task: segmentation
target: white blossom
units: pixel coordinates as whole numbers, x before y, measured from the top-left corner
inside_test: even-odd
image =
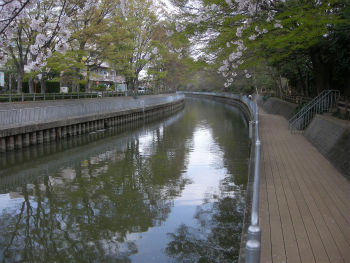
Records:
[[[151,52],[153,53],[151,54],[157,55],[159,52],[157,48],[158,47],[154,47]]]
[[[180,24],[176,24],[176,30],[177,32],[181,32],[184,31],[185,28],[181,25]]]
[[[36,44],[39,46],[43,46],[48,39],[44,34],[41,33],[37,35],[36,40]]]
[[[249,74],[244,75],[247,77],[245,78],[250,78],[252,76]]]
[[[55,45],[55,49],[57,52],[64,53],[68,48],[68,47],[67,43],[63,42],[59,42]]]
[[[6,54],[2,51],[0,49],[0,64],[5,64],[7,62],[7,58],[8,58]]]
[[[237,37],[242,37],[242,33],[243,31],[241,27],[239,27],[238,29],[237,27],[236,34]]]
[[[30,48],[29,48],[32,55],[38,55],[40,48],[38,45],[31,45]]]
[[[46,66],[46,62],[40,61],[42,60],[36,60],[38,61],[33,61],[28,65],[31,70],[35,71],[39,71],[42,67]]]
[[[283,26],[279,23],[282,21],[279,20],[275,20],[275,22],[274,27],[277,28],[283,28]]]
[[[250,40],[255,40],[257,37],[258,36],[254,34],[250,36],[249,39]]]

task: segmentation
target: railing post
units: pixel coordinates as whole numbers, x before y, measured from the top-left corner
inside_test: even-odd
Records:
[[[249,138],[252,139],[253,139],[253,124],[256,122],[252,121],[249,121]]]
[[[261,244],[258,240],[252,239],[251,239],[247,241],[246,245],[245,262],[248,263],[260,263],[260,258]]]

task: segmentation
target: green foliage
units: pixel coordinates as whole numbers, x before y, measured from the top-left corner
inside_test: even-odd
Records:
[[[93,90],[98,91],[106,91],[107,90],[107,86],[104,84],[100,84],[98,85],[93,87]]]
[[[60,82],[56,81],[47,81],[46,84],[46,93],[59,93],[60,91]]]
[[[279,93],[286,90],[280,79],[288,79],[288,89],[295,93],[310,95],[321,88],[314,85],[322,82],[317,79],[321,76],[325,82],[330,83],[327,88],[338,87],[346,92],[345,86],[349,89],[350,51],[349,38],[350,34],[349,25],[350,10],[348,1],[336,1],[330,0],[318,2],[310,2],[289,0],[285,1],[275,1],[269,6],[263,6],[264,11],[252,13],[237,9],[237,5],[233,4],[233,8],[229,7],[225,1],[215,1],[203,0],[190,7],[190,1],[186,10],[182,14],[183,20],[192,21],[199,17],[200,23],[188,23],[184,35],[189,38],[200,43],[205,56],[203,60],[218,68],[226,61],[226,69],[224,73],[228,81],[233,71],[240,77],[239,71],[247,69],[249,74],[253,76],[253,84],[255,88],[266,89],[266,87],[275,87]],[[247,85],[243,85],[243,80],[235,76],[234,81],[230,81],[232,90],[246,91],[250,85],[251,79],[246,79]],[[242,40],[245,49],[240,59],[243,63],[228,57],[237,50],[236,40]],[[316,62],[310,55],[315,48],[320,49],[320,61]],[[276,15],[270,20],[268,12],[272,12]],[[238,38],[238,28],[242,29],[242,36]],[[213,10],[213,4],[217,5]]]
[[[54,81],[47,81],[46,84],[46,93],[59,93],[60,91],[60,82]],[[23,89],[23,93],[29,93],[29,85],[28,81],[23,81],[22,85]],[[41,84],[39,81],[36,85],[36,91],[37,93],[41,93]]]

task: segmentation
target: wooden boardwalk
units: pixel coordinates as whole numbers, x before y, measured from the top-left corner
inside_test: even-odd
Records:
[[[261,262],[265,263],[280,262],[296,263],[303,262],[327,263],[350,262],[350,184],[306,139],[302,134],[291,134],[287,128],[289,123],[281,116],[267,114],[260,109],[259,120],[260,139],[262,144],[261,153],[260,211],[259,212],[260,220],[259,224],[262,230],[262,239]]]

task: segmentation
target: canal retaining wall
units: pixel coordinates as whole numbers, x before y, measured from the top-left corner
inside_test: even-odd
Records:
[[[8,151],[20,148],[73,136],[106,128],[155,115],[165,112],[184,105],[184,95],[180,94],[169,94],[165,95],[154,95],[135,97],[125,97],[103,98],[73,100],[5,103],[0,103],[0,152]]]
[[[305,137],[316,147],[318,151],[330,161],[335,168],[339,171],[350,181],[350,141],[349,137],[350,131],[350,125],[349,121],[343,121],[330,116],[316,115],[313,120],[309,125],[304,134]]]
[[[308,141],[314,145],[320,153],[328,159],[332,165],[350,181],[350,169],[349,165],[350,147],[350,125],[349,121],[344,121],[329,115],[316,115],[305,131],[304,134]],[[295,115],[295,110],[299,105],[273,98],[269,98],[266,102],[261,97],[257,97],[259,107],[269,114],[282,115],[288,120]]]
[[[225,93],[221,93],[199,92],[184,92],[181,94],[185,94],[185,96],[190,97],[206,98],[223,102],[227,104],[232,105],[240,109],[243,114],[248,121],[254,119],[253,112],[250,110],[254,108],[253,103],[250,99],[245,96],[238,95]]]
[[[157,127],[161,124],[164,127],[169,126],[178,120],[182,115],[182,108],[180,107],[172,111],[168,111],[163,114],[155,115],[144,120],[139,120],[127,123],[108,129],[62,140],[53,143],[39,144],[24,148],[19,151],[11,151],[0,153],[0,194],[4,194],[12,191],[15,192],[22,188],[22,186],[33,182],[51,174],[55,174],[62,170],[62,167],[70,167],[77,163],[83,163],[93,157],[96,162],[104,160],[109,157],[113,156],[117,149],[122,150],[117,154],[124,154],[127,149],[127,145],[150,127]],[[168,120],[164,123],[164,117]]]

